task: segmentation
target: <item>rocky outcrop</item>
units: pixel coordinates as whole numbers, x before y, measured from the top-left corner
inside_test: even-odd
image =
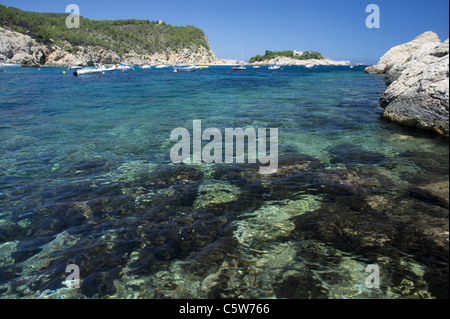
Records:
[[[428,45],[417,54],[413,54],[410,60],[396,68],[401,70],[389,76],[391,83],[381,98],[381,106],[385,108],[384,116],[392,121],[411,126],[415,126],[421,128],[431,130],[445,136],[449,136],[449,43],[448,40],[429,51]]]
[[[48,47],[44,45],[39,43],[30,36],[0,28],[0,35],[3,40],[6,58],[13,63],[19,63],[25,66],[38,66],[44,64],[50,51]]]
[[[377,65],[365,69],[366,73],[384,73],[388,87],[379,101],[384,110],[384,117],[401,124],[434,131],[444,136],[449,136],[449,39],[440,44],[437,35],[431,32],[426,32],[409,43],[391,49],[382,57]]]
[[[20,33],[5,29],[0,28],[0,35],[3,40],[7,57],[9,62],[22,64],[22,66],[37,67],[66,67],[74,65],[112,64],[123,63],[131,65],[140,65],[152,63],[162,63],[166,64],[183,63],[212,64],[221,62],[210,49],[203,47],[199,47],[195,49],[185,48],[183,50],[174,52],[163,52],[151,54],[139,54],[133,51],[129,52],[125,55],[119,55],[117,52],[100,47],[92,47],[72,46],[69,42],[65,42],[61,47],[53,43],[47,44],[43,44],[37,41],[29,35]]]
[[[429,31],[420,35],[410,42],[400,45],[396,46],[392,48],[386,53],[382,56],[377,65],[367,67],[365,70],[366,73],[373,74],[383,74],[388,72],[391,68],[395,66],[406,62],[410,56],[424,45],[426,44],[430,44],[434,46],[441,43],[436,33]]]

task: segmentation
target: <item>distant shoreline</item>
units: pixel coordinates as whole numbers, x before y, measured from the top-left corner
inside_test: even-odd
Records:
[[[242,65],[248,67],[259,66],[264,67],[268,67],[273,64],[250,64],[246,63],[242,64],[243,63],[233,64],[218,64],[196,63],[178,63],[178,65],[199,65],[212,67],[214,66],[221,67],[232,67],[238,65]],[[26,66],[26,65],[21,68],[27,68],[31,69],[35,68],[40,69],[44,68],[45,69],[58,69],[56,68],[62,69],[70,67],[74,65],[56,66],[45,66],[47,65],[39,66]],[[329,66],[333,67],[340,66],[344,67],[348,66],[361,67],[366,67],[371,65],[369,64],[357,64],[353,65],[313,65],[316,66],[322,66],[326,67]],[[306,67],[303,65],[278,65],[284,67]],[[101,64],[107,67],[116,65],[114,64]],[[171,68],[174,64],[167,64],[167,68]],[[129,65],[134,67],[138,67],[142,65]],[[79,65],[82,67],[90,67],[87,65]],[[154,67],[152,64],[152,70]]]

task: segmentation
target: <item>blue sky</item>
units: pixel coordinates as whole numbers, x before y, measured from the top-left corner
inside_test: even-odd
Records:
[[[73,3],[78,5],[82,16],[92,19],[125,19],[130,18],[154,20],[161,20],[173,25],[193,25],[202,29],[209,38],[211,48],[219,58],[241,58],[241,47],[243,42],[245,60],[267,50],[309,50],[321,52],[324,56],[338,60],[349,60],[353,63],[375,63],[387,50],[396,45],[407,42],[426,31],[435,31],[442,41],[449,37],[449,0],[443,0],[366,0],[235,0],[220,1],[214,0],[129,0],[125,1],[91,0],[0,0],[0,4],[16,7],[22,10],[44,12],[65,12],[66,5]],[[379,5],[381,25],[379,29],[366,29],[365,21],[369,13],[365,13],[366,6],[372,3]]]

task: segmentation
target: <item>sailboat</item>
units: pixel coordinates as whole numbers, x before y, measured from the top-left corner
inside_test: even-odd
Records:
[[[0,67],[1,69],[6,68],[20,68],[21,66],[20,64],[16,64],[8,63],[7,62],[6,52],[4,48],[2,39],[0,37],[0,40],[4,57],[3,60],[0,60]]]
[[[246,70],[246,68],[242,63],[240,66],[236,67],[232,67],[232,70]],[[244,56],[243,42],[242,44],[242,62],[245,63]]]
[[[246,70],[246,67],[242,65],[237,67],[232,67],[232,70]]]

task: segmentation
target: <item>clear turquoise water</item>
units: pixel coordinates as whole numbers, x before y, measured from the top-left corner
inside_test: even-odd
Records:
[[[319,67],[309,70],[302,67],[287,67],[272,72],[265,68],[236,72],[224,67],[215,67],[190,73],[175,73],[170,70],[139,70],[95,76],[75,77],[64,69],[31,69],[9,70],[0,75],[0,256],[0,292],[4,297],[195,298],[250,297],[255,298],[434,298],[448,295],[448,280],[438,283],[430,279],[448,270],[448,214],[444,204],[417,194],[413,187],[448,180],[448,140],[429,133],[402,127],[384,120],[377,101],[385,89],[384,77],[364,74],[362,67]],[[191,130],[194,119],[201,119],[203,128],[279,128],[280,173],[269,177],[258,176],[250,165],[173,165],[170,161],[170,131],[178,126]],[[385,280],[380,289],[368,289],[365,285],[365,265],[379,263]],[[81,289],[64,289],[65,268],[70,262],[81,266]],[[307,167],[298,167],[299,163],[309,163]]]

